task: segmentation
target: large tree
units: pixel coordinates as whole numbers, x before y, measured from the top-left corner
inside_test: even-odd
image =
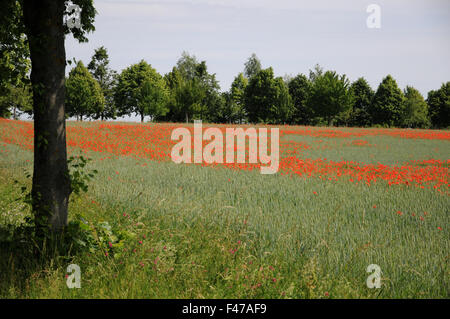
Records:
[[[270,68],[260,71],[250,79],[249,83],[245,90],[245,106],[249,121],[255,123],[284,123],[288,122],[293,110],[292,100],[287,87],[281,77],[274,78],[273,68]]]
[[[405,104],[402,116],[402,126],[410,128],[427,128],[430,126],[430,122],[428,114],[428,105],[418,90],[410,86],[407,86],[404,92],[405,98]]]
[[[369,112],[369,109],[373,99],[374,92],[366,80],[362,76],[350,85],[350,91],[353,96],[353,108],[350,115],[349,124],[352,126],[367,126],[371,124],[371,120]]]
[[[193,80],[182,80],[177,87],[175,87],[173,94],[174,94],[175,108],[179,113],[185,116],[186,124],[191,119],[205,112],[206,106],[202,103],[206,95],[205,91],[198,79],[194,78]]]
[[[92,0],[73,0],[72,2],[81,8],[80,27],[71,29],[63,23],[65,15],[73,13],[66,11],[65,0],[25,0],[21,1],[5,0],[2,3],[0,26],[0,33],[10,37],[11,42],[17,35],[11,28],[11,21],[17,24],[20,31],[26,35],[31,61],[31,81],[33,93],[34,133],[34,160],[32,190],[32,207],[37,225],[38,233],[42,235],[45,228],[49,228],[54,231],[60,231],[67,223],[67,215],[68,201],[71,189],[67,160],[64,104],[65,96],[65,74],[66,58],[64,42],[66,34],[71,32],[78,41],[86,41],[85,33],[94,30],[93,21],[96,13]]]
[[[308,107],[313,111],[314,116],[318,117],[326,121],[327,125],[332,125],[334,120],[338,118],[343,121],[351,109],[352,103],[352,96],[349,90],[350,83],[349,82],[345,75],[339,75],[333,71],[327,71],[323,73],[320,72],[312,78],[314,79],[312,84],[310,93],[308,96],[307,103]]]
[[[309,95],[311,90],[311,82],[304,74],[299,74],[289,81],[288,84],[289,92],[293,100],[294,108],[292,118],[292,122],[296,124],[302,124],[304,125],[308,124],[312,116],[311,110],[308,108],[307,101]]]
[[[152,118],[165,115],[168,111],[166,107],[168,95],[166,84],[163,77],[145,61],[141,60],[138,64],[134,64],[122,71],[118,79],[117,85],[115,89],[115,102],[120,116],[135,114],[140,116],[142,122],[144,121],[144,117],[148,115]]]
[[[245,90],[248,84],[248,80],[244,77],[243,73],[239,73],[235,78],[231,85],[229,96],[228,119],[231,124],[237,121],[240,123],[246,118],[245,105]]]
[[[88,66],[88,68],[92,75],[99,83],[105,98],[105,102],[104,106],[99,113],[94,116],[97,120],[99,117],[102,121],[110,118],[115,120],[116,116],[116,109],[114,101],[114,88],[116,84],[117,78],[117,73],[109,67],[109,57],[106,49],[102,46],[95,50],[95,51]]]
[[[83,120],[83,116],[88,117],[96,117],[97,114],[101,114],[104,107],[105,101],[101,87],[81,61],[78,61],[77,65],[71,70],[66,81],[66,96],[65,100],[66,112],[67,116],[76,116],[78,120]]]
[[[448,82],[443,84],[439,90],[433,90],[428,93],[427,104],[428,102],[430,116],[433,127],[440,128],[446,128],[450,126],[450,82]]]
[[[179,121],[197,118],[208,121],[221,121],[223,112],[226,106],[225,99],[219,91],[220,88],[215,75],[208,72],[206,62],[204,61],[199,62],[196,57],[185,52],[183,52],[175,67],[165,77],[166,82],[170,90],[169,109],[167,116],[161,119],[175,121]]]
[[[373,123],[376,124],[386,126],[401,126],[402,115],[404,110],[404,96],[397,83],[391,75],[387,75],[381,82],[375,94],[369,110]]]

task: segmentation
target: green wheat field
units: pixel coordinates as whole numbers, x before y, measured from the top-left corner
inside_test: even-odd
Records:
[[[88,193],[72,194],[69,206],[69,221],[81,220],[99,245],[44,261],[31,258],[26,250],[20,251],[1,248],[0,253],[0,298],[449,298],[450,204],[448,184],[442,183],[438,192],[434,187],[421,188],[403,184],[392,185],[383,180],[372,184],[349,182],[348,178],[333,179],[282,174],[262,175],[256,170],[251,171],[175,163],[131,156],[108,155],[103,152],[88,151],[82,155],[91,158],[85,169],[99,171],[90,182]],[[345,142],[355,140],[291,133],[282,139],[314,146],[325,143],[329,147],[310,147],[296,157],[365,163],[380,163],[393,166],[413,160],[442,160],[442,169],[447,169],[450,152],[448,139],[403,138],[381,134],[361,137],[373,148]],[[0,227],[6,236],[6,229],[18,227],[31,212],[22,199],[21,186],[31,187],[25,172],[32,172],[33,153],[20,145],[19,139],[5,141],[9,129],[4,124],[0,131],[0,186]],[[81,269],[81,289],[69,289],[66,284],[68,264],[78,264]],[[378,264],[381,270],[381,288],[369,289],[366,283],[369,264]],[[98,123],[72,123],[68,126],[98,129]],[[69,155],[80,155],[80,148],[70,146]],[[425,167],[423,162],[414,165]]]

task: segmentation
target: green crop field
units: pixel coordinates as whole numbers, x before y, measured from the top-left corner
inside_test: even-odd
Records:
[[[282,169],[275,175],[261,175],[258,170],[245,170],[173,163],[169,160],[155,160],[151,158],[94,151],[83,145],[72,145],[69,149],[70,155],[82,154],[90,159],[85,170],[97,170],[98,174],[88,183],[88,193],[72,194],[69,206],[69,221],[81,221],[98,244],[44,261],[32,258],[27,250],[15,250],[5,245],[0,249],[0,298],[449,298],[450,205],[447,170],[450,157],[448,131],[438,132],[445,138],[423,138],[419,133],[434,131],[402,130],[419,134],[414,138],[390,134],[365,134],[376,130],[328,129],[343,132],[364,132],[357,136],[334,137],[303,133],[297,126],[294,133],[281,136],[281,143],[293,142],[309,146],[289,156],[326,161],[326,165],[309,174],[289,174]],[[20,226],[31,209],[24,203],[21,186],[30,187],[31,180],[24,175],[32,170],[33,153],[25,147],[22,138],[13,139],[11,133],[15,129],[18,137],[24,132],[3,123],[0,130],[0,228],[5,238],[7,231]],[[370,184],[355,179],[342,168],[340,176],[330,161],[371,165],[379,163],[392,168],[392,177],[381,178]],[[69,289],[66,284],[66,268],[71,263],[81,267],[81,289]],[[381,288],[369,289],[366,283],[369,264],[377,264],[381,270]],[[423,188],[413,182],[398,183],[398,173],[412,169],[407,178],[423,173]],[[69,123],[69,127],[101,129],[94,123]],[[75,132],[68,130],[68,140],[75,140]],[[159,124],[158,129],[167,128],[169,124]],[[155,125],[142,124],[150,129]],[[94,134],[92,140],[100,138]]]

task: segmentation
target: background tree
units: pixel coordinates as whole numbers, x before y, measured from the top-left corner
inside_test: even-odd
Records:
[[[292,115],[294,111],[294,107],[291,96],[290,96],[288,87],[282,77],[277,77],[274,82],[275,88],[275,92],[274,103],[271,110],[273,115],[271,121],[274,125],[275,123],[286,124],[292,121]]]
[[[442,84],[440,89],[435,91],[433,90],[428,93],[427,102],[429,106],[429,111],[430,117],[433,127],[440,128],[448,128],[450,125],[450,82]]]
[[[351,109],[352,103],[352,96],[349,90],[350,83],[344,74],[340,76],[334,71],[328,71],[324,73],[316,75],[312,77],[314,80],[312,84],[310,93],[307,100],[308,108],[312,109],[314,115],[325,120],[328,125],[332,125],[334,120],[339,118],[341,121],[345,121]]]
[[[244,72],[245,77],[248,79],[250,79],[255,75],[262,70],[261,63],[255,53],[253,53],[245,63]]]
[[[207,121],[220,121],[225,107],[225,99],[219,91],[220,88],[217,80],[215,74],[208,73],[207,66],[205,61],[198,62],[197,58],[193,55],[190,55],[186,52],[185,51],[177,62],[177,66],[173,68],[171,72],[165,75],[165,79],[170,90],[169,111],[165,119],[175,121],[189,120],[195,117]]]
[[[137,95],[138,99],[138,109],[143,110],[141,114],[150,115],[152,119],[165,115],[168,111],[167,105],[168,93],[165,83],[162,77],[160,76],[155,79],[151,79],[149,78],[145,79],[139,90]],[[141,117],[141,121],[143,121],[143,117]]]
[[[306,76],[302,74],[298,74],[297,76],[291,79],[288,83],[289,92],[292,98],[294,107],[292,117],[292,123],[307,125],[312,117],[312,113],[307,104],[307,100],[311,90],[311,82]]]
[[[430,125],[430,121],[428,115],[428,105],[418,90],[410,86],[407,86],[404,92],[405,99],[405,103],[402,117],[402,126],[410,128],[428,128]]]
[[[245,108],[250,122],[257,123],[283,123],[288,121],[292,113],[293,109],[292,101],[289,95],[288,89],[281,77],[275,78],[274,77],[273,69],[271,67],[260,71],[250,79],[249,83],[245,90]]]
[[[0,117],[9,117],[11,114],[13,119],[18,119],[20,113],[32,114],[32,100],[31,85],[23,83],[15,86],[11,84],[6,84],[3,89],[3,93],[0,97]],[[1,113],[3,109],[5,113]]]
[[[323,75],[324,71],[322,67],[318,64],[316,64],[312,70],[309,70],[309,79],[311,82],[315,82],[317,78]]]
[[[250,122],[255,123],[268,123],[272,116],[271,111],[274,100],[275,93],[274,90],[274,76],[272,67],[267,69],[262,70],[250,78],[249,83],[245,91],[245,108]]]
[[[185,80],[192,80],[197,77],[198,73],[204,73],[205,69],[204,70],[205,65],[201,66],[198,65],[200,64],[197,59],[194,55],[190,55],[187,51],[183,51],[180,58],[178,60],[176,64],[177,69]]]
[[[374,124],[389,126],[401,126],[401,123],[404,106],[404,95],[391,75],[387,75],[381,82],[375,94],[369,110],[373,123]]]
[[[237,117],[238,112],[238,108],[237,104],[233,101],[231,93],[228,91],[229,92],[224,92],[222,93],[223,105],[219,112],[220,113],[218,119],[219,120],[215,122],[217,123],[230,123],[228,124],[236,123],[238,120],[238,115]]]
[[[66,111],[68,116],[76,116],[77,120],[83,120],[83,116],[88,117],[96,116],[97,114],[101,114],[104,107],[105,101],[102,90],[98,82],[93,77],[81,61],[78,61],[77,65],[69,72],[69,75],[66,81],[66,92],[65,101]]]
[[[193,80],[183,80],[175,89],[174,95],[175,99],[175,108],[182,114],[184,114],[186,123],[188,123],[190,119],[192,119],[200,114],[204,113],[206,108],[203,103],[206,93],[204,89],[199,80],[194,78]]]
[[[230,92],[230,105],[229,103],[230,108],[228,114],[228,119],[230,123],[235,123],[236,121],[240,123],[246,118],[245,103],[245,90],[248,84],[248,80],[244,77],[243,73],[239,73],[235,78],[231,85]]]
[[[166,84],[166,86],[169,90],[169,94],[167,102],[168,111],[166,115],[157,117],[157,120],[164,121],[183,122],[181,121],[185,120],[184,114],[180,108],[177,98],[178,90],[181,86],[184,80],[182,76],[177,67],[173,67],[172,71],[164,75],[164,79]]]
[[[102,121],[109,118],[114,119],[116,118],[116,109],[114,101],[114,88],[116,84],[117,78],[117,72],[109,68],[109,57],[106,49],[102,45],[100,48],[96,49],[94,54],[91,59],[90,63],[88,64],[88,68],[92,75],[99,83],[105,100],[104,106],[99,113],[94,115],[96,119],[100,118]]]
[[[358,126],[362,127],[371,125],[371,118],[369,112],[370,106],[372,102],[374,96],[374,92],[366,80],[362,77],[352,83],[350,87],[350,91],[353,96],[353,108],[350,115],[349,124],[352,126]]]
[[[166,102],[168,95],[166,84],[162,76],[143,59],[139,63],[134,64],[122,71],[119,77],[115,91],[114,97],[119,116],[135,114],[140,116],[142,123],[146,114],[154,117],[160,116],[166,113]]]

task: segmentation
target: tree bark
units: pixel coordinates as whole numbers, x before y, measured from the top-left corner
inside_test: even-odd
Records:
[[[63,15],[65,8],[64,1],[60,0],[24,0],[23,12],[30,51],[32,65],[31,78],[33,89],[34,135],[34,162],[32,186],[32,207],[37,223],[38,229],[50,228],[54,232],[60,231],[67,223],[68,202],[71,191],[67,160],[64,98],[65,100],[65,69],[66,59],[64,41]]]
[[[144,121],[144,114],[142,113],[140,114],[141,118],[141,123],[145,122]]]

